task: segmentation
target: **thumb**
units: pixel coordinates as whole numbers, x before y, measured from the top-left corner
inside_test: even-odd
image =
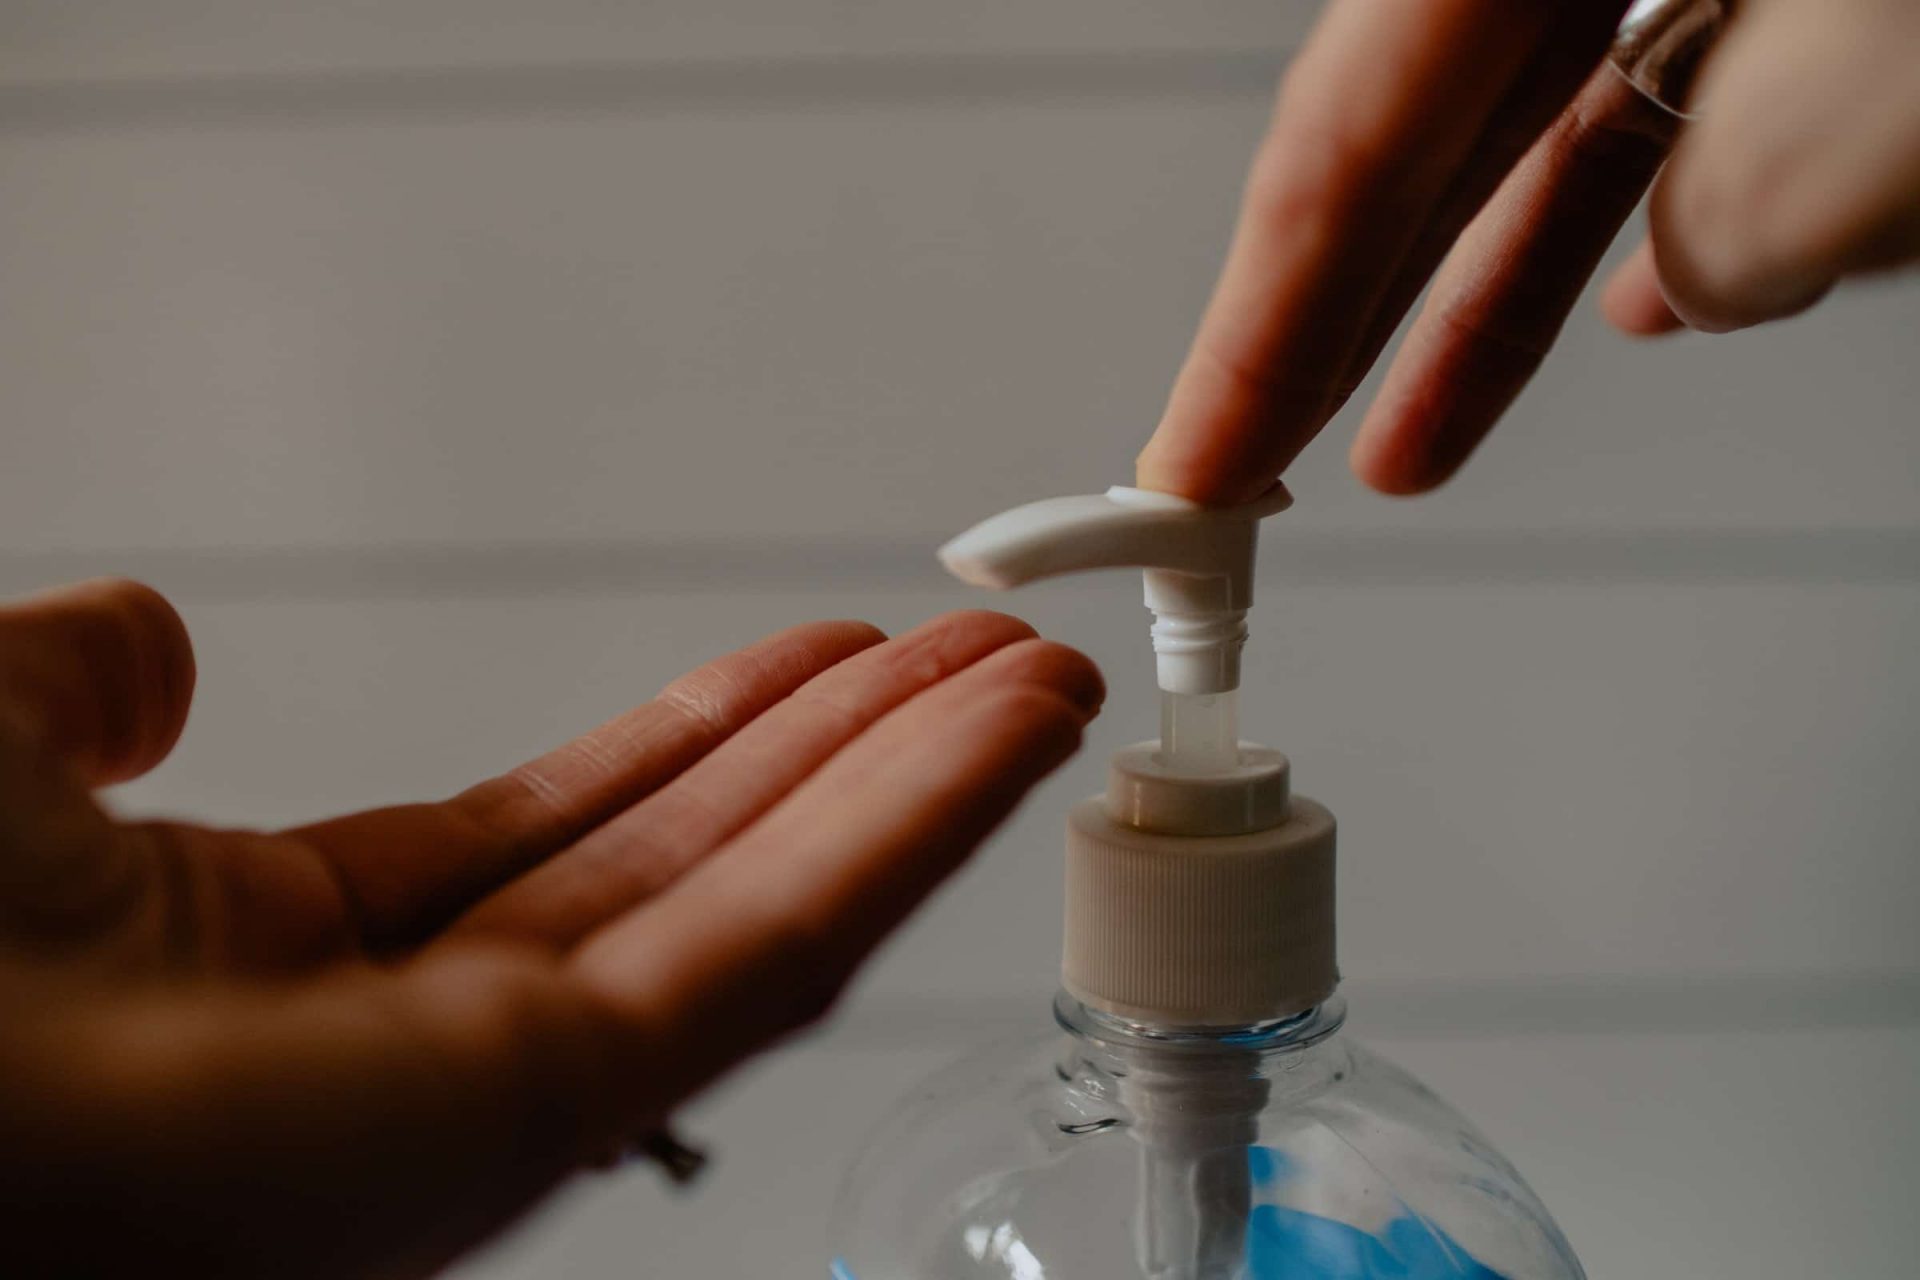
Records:
[[[11,1252],[63,1274],[117,1274],[160,1261],[183,1274],[306,1276],[427,1274],[507,1221],[600,1149],[614,1129],[614,1072],[601,1014],[550,962],[511,953],[450,950],[397,970],[357,969],[299,987],[157,993],[68,1016],[14,1019],[0,1062],[8,1097],[0,1112],[0,1160],[35,1170],[0,1201],[0,1223]]]
[[[42,747],[61,757],[90,786],[126,780],[147,771],[167,755],[184,727],[195,681],[194,659],[185,627],[171,605],[153,589],[126,580],[100,579],[68,586],[0,606],[0,697],[14,720]]]
[[[1694,328],[1721,333],[1793,314],[1812,305],[1845,275],[1902,262],[1920,253],[1920,79],[1912,72],[1920,57],[1920,7],[1907,0],[1777,0],[1743,11],[1704,71],[1699,93],[1703,118],[1687,131],[1655,190],[1650,213],[1660,283],[1675,312]]]

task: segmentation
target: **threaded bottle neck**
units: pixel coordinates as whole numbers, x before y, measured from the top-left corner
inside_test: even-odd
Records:
[[[1338,1032],[1346,1019],[1346,1002],[1335,994],[1310,1008],[1285,1018],[1236,1026],[1195,1028],[1152,1024],[1098,1010],[1063,990],[1057,992],[1053,1004],[1055,1020],[1067,1033],[1100,1045],[1121,1050],[1156,1050],[1169,1053],[1216,1054],[1233,1056],[1283,1054],[1313,1048]]]

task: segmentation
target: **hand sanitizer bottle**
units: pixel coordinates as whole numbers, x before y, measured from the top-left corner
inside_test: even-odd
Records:
[[[1036,503],[990,519],[942,548],[942,561],[966,581],[1001,588],[1052,575],[1116,566],[1144,567],[1162,702],[1162,737],[1116,753],[1105,794],[1079,804],[1067,817],[1065,947],[1053,1029],[1033,1038],[991,1046],[924,1082],[873,1137],[845,1180],[834,1222],[834,1280],[1582,1280],[1584,1273],[1558,1228],[1510,1164],[1454,1110],[1400,1069],[1343,1038],[1334,951],[1334,820],[1325,808],[1291,792],[1287,757],[1237,738],[1234,710],[1259,521],[1291,503],[1280,487],[1245,507],[1208,510],[1175,497],[1127,489]]]

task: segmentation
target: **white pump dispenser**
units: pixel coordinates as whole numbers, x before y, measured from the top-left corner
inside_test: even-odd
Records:
[[[1064,986],[1074,997],[1113,1015],[1166,1028],[1237,1026],[1292,1016],[1325,999],[1337,982],[1333,950],[1333,819],[1322,806],[1290,794],[1288,761],[1280,752],[1237,740],[1234,713],[1260,520],[1292,505],[1288,491],[1278,485],[1251,504],[1215,510],[1172,495],[1129,489],[1036,502],[990,518],[942,547],[941,559],[954,574],[978,586],[1007,587],[1058,574],[1122,566],[1143,567],[1162,697],[1162,737],[1115,753],[1106,793],[1075,808],[1069,818]]]
[[[1211,509],[1175,495],[1117,486],[1103,494],[1046,499],[992,517],[950,541],[939,552],[943,564],[960,579],[975,585],[1004,589],[1053,575],[1116,567],[1144,568],[1145,603],[1156,615],[1153,632],[1160,688],[1173,694],[1208,695],[1230,692],[1239,686],[1241,648],[1247,638],[1246,613],[1251,604],[1258,520],[1287,509],[1293,501],[1284,486],[1277,484],[1258,500],[1235,508]]]
[[[1184,1032],[1236,1033],[1280,1024],[1326,1001],[1337,984],[1334,950],[1334,822],[1322,806],[1290,794],[1288,761],[1281,753],[1237,740],[1235,711],[1260,520],[1292,505],[1278,484],[1255,503],[1214,510],[1178,497],[1125,488],[1034,503],[989,519],[942,547],[941,559],[958,577],[981,586],[1006,587],[1057,574],[1120,566],[1143,567],[1162,701],[1162,739],[1122,749],[1111,760],[1107,791],[1074,807],[1068,820],[1062,987],[1083,1005],[1138,1029],[1153,1048],[1122,1053],[1128,1067],[1117,1085],[1141,1159],[1135,1227],[1142,1272],[1159,1280],[1239,1276],[1251,1202],[1245,1153],[1269,1095],[1267,1081],[1233,1058],[1183,1053],[1170,1045]]]
[[[1241,650],[1246,640],[1259,520],[1287,509],[1293,500],[1283,485],[1277,484],[1253,503],[1213,510],[1174,495],[1117,486],[1103,494],[1046,499],[996,515],[949,542],[939,553],[944,565],[960,579],[979,586],[1007,589],[1046,576],[1114,567],[1143,567],[1145,602],[1155,616],[1152,631],[1162,703],[1161,763],[1171,772],[1205,776],[1233,767],[1237,758],[1237,699]]]

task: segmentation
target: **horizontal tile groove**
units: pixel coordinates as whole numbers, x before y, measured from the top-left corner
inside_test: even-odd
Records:
[[[542,65],[343,70],[0,84],[0,132],[17,134],[110,128],[312,121],[420,116],[460,119],[507,115],[763,111],[899,105],[974,106],[1014,102],[1038,106],[1118,99],[1208,100],[1270,94],[1284,55],[1274,50],[1231,50],[925,55],[842,55]]]
[[[709,538],[485,544],[396,544],[375,546],[0,552],[0,591],[15,592],[103,573],[137,577],[184,598],[215,601],[469,598],[827,588],[937,589],[947,583],[931,556],[939,536],[912,538]],[[1270,537],[1261,568],[1261,580],[1286,585],[1374,587],[1460,586],[1535,583],[1573,585],[1920,584],[1920,528],[1748,531],[1676,530],[1605,531],[1553,530],[1318,533]]]
[[[1354,982],[1342,985],[1352,1027],[1360,1035],[1403,1039],[1535,1034],[1745,1032],[1785,1030],[1920,1026],[1920,970],[1855,974],[1676,975],[1534,981],[1438,983]],[[955,1044],[1047,1026],[1051,993],[1038,989],[1032,996],[913,997],[888,993],[857,999],[819,1034],[832,1045],[850,1048]]]

